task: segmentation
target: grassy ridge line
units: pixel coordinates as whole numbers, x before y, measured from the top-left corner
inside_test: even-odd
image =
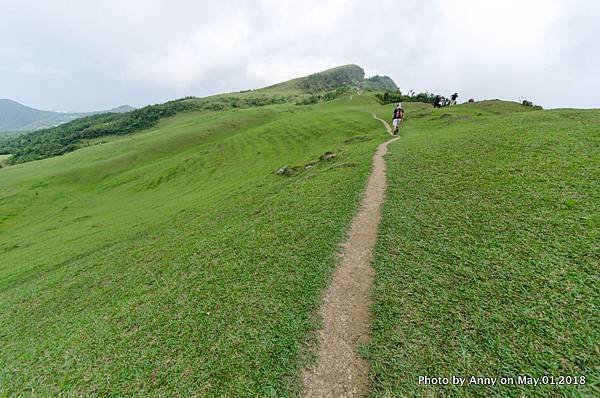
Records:
[[[138,132],[153,127],[162,119],[173,116],[179,113],[199,111],[221,111],[229,109],[262,106],[289,102],[289,98],[276,95],[247,98],[233,94],[228,96],[217,96],[210,99],[201,99],[192,97],[171,101],[161,104],[151,105],[125,113],[109,113],[83,117],[58,126],[11,137],[0,140],[0,153],[11,154],[8,163],[17,164],[62,155],[78,149],[85,145],[86,141],[113,135],[125,135]]]
[[[370,169],[373,150],[386,136],[364,108],[372,99],[356,97],[308,107],[285,105],[208,114],[183,114],[163,121],[153,129],[135,136],[123,137],[62,156],[0,170],[1,241],[0,254],[0,391],[7,394],[55,395],[234,396],[292,396],[298,394],[302,348],[315,325],[312,316],[335,260],[333,254],[352,216]],[[284,164],[301,165],[315,161],[323,152],[334,150],[338,155],[292,177],[276,176],[273,171]]]
[[[409,120],[403,127],[401,145],[392,146],[388,161],[389,190],[375,257],[376,275],[373,340],[367,351],[372,364],[373,396],[592,396],[598,394],[598,345],[600,326],[597,315],[600,296],[598,281],[600,215],[599,176],[600,112],[575,110],[525,112],[516,104],[493,101],[431,111],[429,107],[407,103]],[[418,376],[463,376],[587,376],[584,386],[473,386],[463,387],[418,385]]]
[[[308,76],[295,79],[262,89],[216,95],[204,98],[188,97],[160,104],[150,105],[125,113],[112,113],[83,117],[58,126],[11,137],[0,137],[0,155],[11,155],[5,163],[16,164],[62,155],[76,150],[101,137],[132,134],[153,127],[162,119],[184,112],[195,112],[203,110],[207,112],[281,104],[307,105],[334,100],[345,95],[349,92],[361,91],[396,90],[395,82],[386,76],[375,76],[364,80],[364,70],[356,65],[346,65]]]

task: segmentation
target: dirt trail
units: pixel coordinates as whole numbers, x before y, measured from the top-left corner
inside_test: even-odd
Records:
[[[324,323],[319,333],[319,346],[318,361],[313,368],[304,371],[303,378],[305,388],[304,397],[313,398],[338,397],[356,397],[365,395],[368,389],[368,378],[369,364],[355,351],[359,345],[367,342],[370,334],[371,317],[370,310],[372,302],[370,295],[374,273],[371,263],[372,250],[376,242],[378,229],[381,217],[381,206],[384,200],[386,185],[386,167],[384,159],[388,144],[398,139],[398,136],[378,146],[373,158],[373,168],[358,212],[352,221],[346,241],[342,245],[342,254],[329,286],[324,295],[320,315]],[[387,122],[373,114],[373,118],[381,121],[390,135],[391,129]]]
[[[391,127],[387,122],[386,120],[379,118],[374,112],[372,115],[374,119],[379,120],[384,126],[386,130],[389,134],[393,136],[392,128]]]

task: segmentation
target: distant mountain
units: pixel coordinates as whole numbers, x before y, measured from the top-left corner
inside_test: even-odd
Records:
[[[78,113],[65,113],[49,111],[44,111],[25,106],[15,101],[7,99],[0,99],[0,133],[30,131],[56,126],[73,120],[81,117],[104,113],[124,113],[136,109],[127,105],[108,110],[94,112]]]

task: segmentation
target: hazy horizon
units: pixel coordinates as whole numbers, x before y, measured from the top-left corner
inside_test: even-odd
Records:
[[[1,0],[0,33],[6,40],[0,42],[0,98],[11,99],[33,108],[65,112],[81,112],[112,108],[122,105],[141,106],[190,95],[200,97],[219,93],[258,88],[340,65],[352,63],[363,67],[368,75],[388,74],[402,90],[428,91],[448,95],[457,90],[461,102],[469,98],[518,100],[525,97],[545,107],[599,108],[600,77],[597,72],[600,56],[598,16],[600,3],[581,0],[566,3],[558,1],[496,1],[483,3],[471,0],[453,2],[433,1],[425,6],[419,1],[378,1],[370,2],[333,0],[297,2],[285,1],[223,1],[218,3],[180,0],[153,2],[152,6],[140,0],[72,3],[62,0],[41,3],[30,0]]]

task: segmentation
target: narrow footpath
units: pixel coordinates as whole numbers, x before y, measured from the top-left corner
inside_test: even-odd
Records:
[[[400,138],[395,137],[380,145],[373,156],[373,165],[359,210],[351,222],[346,241],[341,245],[342,253],[329,286],[324,295],[320,314],[323,324],[318,336],[319,340],[318,360],[315,366],[303,372],[304,390],[303,396],[309,398],[342,397],[357,397],[365,395],[368,390],[368,380],[369,364],[357,352],[358,345],[368,342],[370,334],[372,300],[370,294],[375,270],[371,267],[372,251],[377,239],[378,228],[381,218],[381,206],[384,200],[387,183],[386,178],[386,167],[384,159],[389,144]],[[373,118],[381,121],[388,133],[392,136],[392,130],[387,122],[373,114]]]

